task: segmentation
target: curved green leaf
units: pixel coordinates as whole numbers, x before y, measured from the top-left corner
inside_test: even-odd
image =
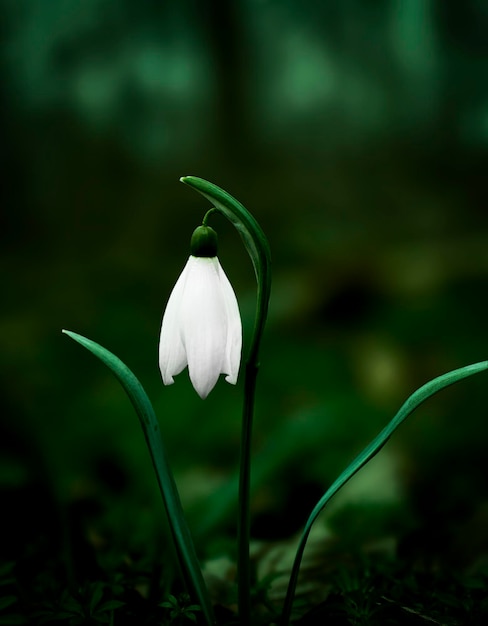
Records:
[[[192,176],[180,177],[180,181],[196,190],[212,203],[216,210],[223,214],[234,226],[240,235],[253,264],[258,287],[256,320],[253,339],[250,351],[250,360],[256,360],[262,333],[266,322],[271,286],[271,255],[268,241],[262,229],[251,213],[236,199],[223,189],[203,179]]]
[[[270,253],[268,241],[261,227],[249,211],[236,199],[223,189],[210,182],[195,176],[180,177],[180,181],[196,190],[209,200],[213,205],[229,219],[239,233],[250,255],[258,280],[262,280],[263,274],[270,260]]]
[[[74,332],[63,330],[63,332],[84,347],[104,363],[112,372],[120,382],[134,407],[139,418],[150,453],[169,523],[179,562],[188,588],[201,605],[207,624],[214,624],[213,611],[189,530],[185,520],[179,496],[163,445],[158,421],[151,403],[142,385],[133,373],[120,359],[100,345]]]
[[[313,524],[327,503],[351,477],[355,474],[370,460],[379,452],[394,432],[409,415],[421,404],[437,392],[463,379],[488,369],[488,361],[484,361],[460,368],[447,373],[432,380],[418,389],[408,398],[394,417],[384,429],[366,447],[339,476],[318,502],[308,518],[301,537],[293,565],[282,614],[281,625],[286,626],[289,622],[296,585],[300,566],[307,540]]]

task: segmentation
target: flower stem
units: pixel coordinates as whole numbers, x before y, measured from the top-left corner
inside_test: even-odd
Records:
[[[238,538],[238,576],[238,595],[239,617],[242,625],[246,626],[251,623],[251,596],[250,592],[251,582],[249,544],[250,540],[250,496],[252,431],[256,385],[259,366],[259,349],[268,309],[270,280],[264,284],[258,281],[257,305],[254,329],[249,354],[245,370],[243,412],[242,417],[241,446],[239,480],[239,489]]]
[[[244,398],[242,424],[239,484],[239,507],[238,530],[238,600],[240,621],[243,625],[251,623],[250,590],[251,583],[249,546],[250,540],[250,478],[251,456],[252,428],[256,382],[258,370],[257,364],[248,362],[245,369]]]
[[[204,216],[202,221],[202,225],[207,227],[209,218],[213,213],[217,212],[217,209],[213,208],[209,210],[208,210]]]

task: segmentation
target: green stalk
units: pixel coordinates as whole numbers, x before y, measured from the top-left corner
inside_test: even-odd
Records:
[[[212,626],[215,622],[212,607],[188,526],[185,519],[176,485],[167,459],[162,440],[158,421],[151,403],[141,384],[130,369],[116,356],[98,344],[74,332],[63,330],[63,332],[87,349],[98,358],[112,371],[123,387],[135,409],[140,421],[149,450],[168,519],[169,525],[184,579],[190,595],[198,600],[207,626]]]
[[[327,503],[339,490],[343,485],[380,451],[394,432],[409,415],[421,404],[433,395],[448,386],[468,377],[488,369],[488,360],[457,369],[440,376],[430,381],[418,389],[408,398],[394,417],[389,423],[364,449],[339,476],[319,501],[309,516],[301,536],[293,565],[280,621],[280,626],[287,626],[290,619],[295,591],[301,562],[307,541],[313,524]]]
[[[238,597],[240,622],[245,626],[251,625],[250,574],[249,545],[250,541],[250,482],[252,430],[256,383],[259,366],[259,354],[260,344],[266,321],[271,287],[271,261],[268,241],[259,224],[243,205],[224,190],[200,178],[190,176],[179,179],[184,183],[195,189],[210,201],[215,207],[208,212],[219,211],[232,223],[239,233],[253,264],[257,283],[257,299],[254,329],[245,371],[239,485],[238,546]],[[207,212],[204,223],[208,216]]]
[[[239,617],[243,625],[251,623],[251,607],[250,596],[251,578],[249,549],[250,539],[250,503],[251,461],[252,432],[254,401],[258,368],[247,363],[245,372],[244,397],[241,431],[241,445],[239,479],[239,499],[237,540],[238,548],[237,572],[238,578],[238,595]]]

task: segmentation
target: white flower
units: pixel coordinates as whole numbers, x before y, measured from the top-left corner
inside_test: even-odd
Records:
[[[159,350],[159,364],[164,384],[169,385],[174,382],[173,377],[178,374],[188,365],[190,379],[195,390],[204,399],[214,387],[221,373],[226,374],[226,381],[232,384],[237,382],[242,342],[242,332],[240,316],[237,301],[233,289],[216,256],[209,257],[191,255],[170,296],[162,321]]]

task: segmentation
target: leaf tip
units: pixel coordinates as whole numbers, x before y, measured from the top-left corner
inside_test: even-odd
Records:
[[[72,339],[76,340],[76,333],[72,332],[74,331],[65,330],[67,329],[62,329],[62,334],[64,334],[71,338]]]
[[[187,176],[183,176],[179,178],[180,182],[198,190],[200,190],[199,187],[199,183],[203,182],[207,182],[200,178],[195,176],[189,175]]]

